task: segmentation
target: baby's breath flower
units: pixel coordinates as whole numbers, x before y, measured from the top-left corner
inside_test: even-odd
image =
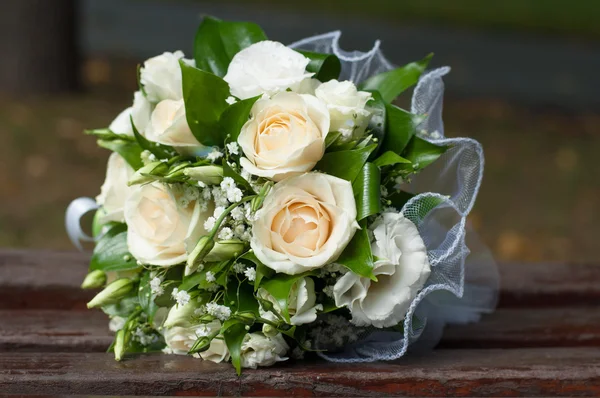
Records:
[[[215,217],[208,217],[204,223],[204,227],[206,231],[211,231],[214,226],[216,222],[216,221]]]
[[[231,309],[228,307],[212,302],[207,304],[206,305],[206,312],[222,321],[224,321],[228,319],[231,315]]]
[[[207,282],[215,282],[216,279],[214,273],[210,271],[207,271],[205,277]]]
[[[240,205],[232,210],[230,214],[235,221],[243,221],[245,217],[244,212],[244,210]]]
[[[179,290],[178,288],[174,288],[172,292],[172,296],[176,301],[178,305],[183,306],[187,304],[191,298],[188,292],[184,290]]]
[[[247,277],[249,281],[254,281],[256,278],[256,271],[254,268],[248,267],[244,272],[245,276]]]
[[[233,232],[230,227],[225,227],[223,228],[222,228],[218,235],[218,238],[222,240],[231,240],[234,236]]]
[[[212,162],[214,162],[223,156],[223,153],[216,148],[213,148],[211,152],[207,155],[207,159]]]
[[[211,332],[209,328],[204,324],[201,324],[196,330],[195,332],[197,337],[207,337],[209,336]]]
[[[233,270],[237,273],[243,273],[245,269],[246,268],[244,264],[237,262],[233,264]]]
[[[226,99],[226,103],[230,105],[234,104],[238,101],[237,100],[235,97],[231,96],[230,96]]]
[[[150,286],[152,293],[158,296],[162,295],[164,293],[164,289],[161,285],[162,281],[159,277],[154,277],[150,282]]]
[[[239,153],[239,146],[237,142],[231,142],[226,145],[227,149],[231,154],[238,155]]]

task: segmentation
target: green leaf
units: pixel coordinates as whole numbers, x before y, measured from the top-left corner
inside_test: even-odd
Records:
[[[143,150],[147,150],[153,154],[160,159],[166,159],[177,155],[177,153],[172,147],[165,145],[152,142],[148,140],[143,136],[139,132],[136,127],[133,121],[132,117],[129,118],[131,123],[134,136],[138,144]]]
[[[451,147],[449,146],[442,146],[431,143],[415,135],[411,140],[403,153],[404,157],[413,164],[402,164],[396,167],[405,170],[412,170],[414,171],[422,169],[426,167],[435,161]]]
[[[141,82],[141,70],[142,66],[141,64],[137,64],[136,71],[136,75],[138,87],[139,91],[143,94],[144,97],[147,97],[147,94],[145,88]]]
[[[95,247],[90,264],[90,270],[116,271],[129,270],[140,267],[139,266],[133,256],[129,253],[127,245],[127,226],[123,222],[112,227],[98,242]]]
[[[386,198],[391,201],[392,206],[399,210],[401,210],[404,205],[413,197],[416,195],[407,192],[401,191],[395,191],[390,195]]]
[[[363,277],[369,278],[374,281],[378,281],[377,280],[372,271],[374,266],[374,258],[371,249],[371,245],[367,231],[366,222],[362,222],[361,225],[362,229],[357,231],[352,239],[336,262],[343,265],[356,274]]]
[[[371,91],[372,99],[366,103],[366,110],[372,114],[366,131],[377,139],[378,146],[376,150],[372,153],[370,159],[377,155],[384,141],[387,127],[386,112],[386,105],[378,91]]]
[[[245,324],[234,320],[230,320],[225,322],[222,329],[224,329],[223,334],[224,339],[230,354],[232,363],[239,377],[241,373],[241,350],[242,344],[247,333],[246,326]]]
[[[326,82],[333,79],[337,79],[339,77],[341,70],[341,63],[338,57],[332,54],[327,54],[304,51],[297,51],[310,59],[310,61],[306,68],[307,71],[316,74],[312,76],[322,82]]]
[[[107,315],[112,316],[117,316],[121,317],[126,318],[131,314],[137,309],[139,305],[139,301],[138,296],[134,290],[130,294],[122,299],[117,303],[108,305],[101,307],[102,311]]]
[[[381,210],[381,176],[380,169],[373,163],[367,162],[361,170],[359,174],[352,184],[354,194],[356,202],[357,212],[357,220],[359,221],[369,216],[379,213]]]
[[[256,269],[256,277],[254,283],[254,290],[257,291],[263,278],[271,278],[275,271],[263,264],[256,256],[253,251],[249,251],[240,257],[240,259],[246,260],[251,262],[255,265]]]
[[[221,77],[225,76],[230,62],[239,51],[257,42],[262,41],[267,39],[265,34],[259,26],[253,23],[245,22],[230,22],[222,21],[216,18],[208,16],[204,18],[197,31],[194,44],[194,57],[197,67]]]
[[[393,105],[386,104],[387,131],[381,147],[382,151],[390,151],[401,154],[408,144],[415,133],[417,125],[423,121],[424,117],[415,115]]]
[[[146,270],[143,274],[140,280],[140,287],[138,290],[138,297],[139,303],[143,311],[147,314],[149,318],[149,322],[151,323],[155,313],[158,308],[153,299],[153,295],[151,290],[150,281],[150,272]]]
[[[115,139],[107,140],[101,139],[96,142],[101,147],[110,150],[117,153],[124,158],[127,163],[135,170],[137,170],[143,166],[143,163],[141,159],[141,154],[143,149],[139,146],[137,142],[133,142],[128,140]]]
[[[246,283],[240,283],[234,277],[231,282],[228,283],[224,298],[224,304],[231,309],[232,313],[241,312],[250,312],[257,317],[260,316],[258,311],[259,307],[258,302],[254,296],[254,291],[252,286]]]
[[[373,164],[377,166],[377,167],[381,167],[393,165],[400,163],[406,163],[410,165],[411,161],[402,157],[396,153],[391,151],[387,151],[373,161]]]
[[[371,77],[359,85],[361,90],[376,90],[380,92],[382,97],[385,102],[391,102],[399,95],[408,88],[417,83],[419,78],[427,66],[434,54],[430,54],[419,61],[410,63],[402,67],[389,71],[381,73]]]
[[[225,135],[229,135],[229,141],[236,142],[243,126],[249,119],[251,110],[254,104],[261,96],[257,96],[255,97],[246,99],[237,102],[225,109],[220,118],[220,125]]]
[[[84,130],[85,135],[91,135],[103,140],[115,140],[117,139],[121,140],[126,141],[136,142],[135,137],[123,134],[114,133],[114,132],[107,128],[105,129],[94,129]]]
[[[346,150],[326,153],[320,161],[316,164],[315,169],[319,170],[326,173],[349,181],[353,181],[359,173],[371,153],[376,147],[376,145],[370,145],[364,148],[351,150]]]
[[[223,177],[229,177],[233,179],[237,185],[242,186],[248,193],[253,194],[255,193],[253,189],[247,180],[246,180],[239,174],[234,170],[229,165],[224,158],[222,162],[223,172]]]
[[[182,86],[186,112],[186,118],[191,131],[199,142],[206,146],[218,146],[223,147],[226,135],[219,122],[223,113],[229,106],[225,100],[230,96],[228,83],[219,77],[213,74],[186,64],[186,63],[180,60],[180,64],[182,75]]]
[[[260,287],[264,288],[277,302],[281,310],[281,314],[289,324],[290,318],[288,307],[289,296],[294,284],[304,277],[312,275],[314,272],[306,272],[296,275],[276,274],[273,278],[263,281]]]
[[[326,148],[328,148],[333,144],[334,144],[337,139],[342,135],[341,132],[329,132],[326,137],[325,140],[325,144]]]

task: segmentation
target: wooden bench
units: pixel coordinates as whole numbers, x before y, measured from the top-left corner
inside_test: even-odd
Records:
[[[79,286],[87,270],[88,255],[66,252],[4,250],[0,252],[0,394],[168,395],[323,396],[370,396],[374,395],[435,396],[600,395],[600,266],[548,264],[501,264],[502,287],[500,309],[477,324],[447,328],[439,348],[427,355],[406,357],[396,361],[364,364],[338,364],[323,362],[285,363],[276,367],[246,371],[238,378],[229,364],[214,364],[187,357],[160,355],[139,355],[118,363],[105,351],[113,338],[107,328],[107,318],[99,311],[87,311],[84,306],[94,293],[79,290]]]

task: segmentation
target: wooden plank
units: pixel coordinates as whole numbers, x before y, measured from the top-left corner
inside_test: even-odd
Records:
[[[600,349],[592,348],[500,350],[440,350],[425,356],[413,356],[389,363],[343,364],[321,362],[305,363],[283,363],[276,367],[245,371],[239,379],[229,364],[218,365],[189,357],[158,355],[139,355],[119,363],[114,361],[109,354],[91,353],[82,354],[64,353],[0,353],[0,391],[7,394],[33,394],[43,392],[47,394],[134,395],[163,395],[322,396],[439,396],[443,395],[466,396],[530,395],[576,396],[600,394]]]
[[[492,315],[486,316],[478,324],[454,325],[446,328],[440,347],[447,348],[511,348],[600,346],[600,311],[595,311],[585,308],[560,308],[556,309],[500,309]],[[0,310],[0,319],[11,320],[0,325],[0,351],[24,350],[35,351],[104,352],[112,340],[112,334],[108,329],[108,316],[97,310],[90,311],[18,310]]]
[[[108,328],[108,317],[98,310],[82,311],[31,310],[23,311],[14,311],[0,310],[0,319],[6,320],[0,326],[0,351],[32,351],[93,352],[105,352],[113,340],[112,334]]]
[[[549,307],[577,305],[596,306],[600,305],[600,264],[578,264],[544,263],[525,264],[521,263],[501,263],[499,267],[501,282],[500,307],[528,306]]]
[[[80,285],[87,272],[87,266],[90,255],[85,253],[31,250],[0,249],[0,309],[15,308],[60,309],[85,309],[85,304],[94,296],[93,292],[80,290]]]
[[[0,249],[0,309],[19,308],[46,309],[85,309],[85,304],[93,296],[93,292],[82,291],[79,287],[87,271],[89,254],[72,252]],[[547,307],[586,305],[591,306],[600,304],[600,264],[542,264],[502,263],[499,267],[502,282],[500,300],[500,307],[517,307],[524,306]]]

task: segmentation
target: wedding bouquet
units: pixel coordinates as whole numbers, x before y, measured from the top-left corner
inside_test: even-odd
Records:
[[[494,307],[495,291],[483,285],[465,301],[466,221],[480,183],[484,162],[479,144],[471,139],[444,139],[441,111],[445,67],[423,74],[432,55],[395,69],[380,53],[378,42],[370,52],[345,52],[338,47],[339,32],[309,38],[288,46],[269,40],[254,23],[228,22],[206,17],[195,36],[193,59],[186,59],[181,51],[168,52],[145,61],[138,69],[139,90],[134,93],[133,105],[120,113],[107,129],[91,130],[101,147],[110,150],[106,179],[96,200],[80,197],[67,210],[67,228],[74,241],[94,239],[96,244],[83,288],[103,288],[87,305],[105,312],[116,335],[111,350],[119,361],[128,353],[159,351],[193,356],[215,362],[230,361],[238,372],[244,367],[266,366],[311,352],[333,361],[367,361],[398,358],[418,339],[437,340],[424,334],[427,325],[476,319],[478,314]],[[410,113],[392,103],[399,95],[416,84]],[[96,210],[92,238],[82,232],[78,219],[91,209]]]

